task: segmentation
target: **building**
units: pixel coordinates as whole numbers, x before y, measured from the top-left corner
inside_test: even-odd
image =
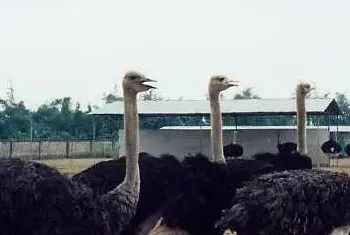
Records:
[[[210,140],[210,126],[169,126],[158,129],[140,129],[140,151],[148,152],[153,155],[159,155],[163,153],[170,153],[181,158],[189,153],[201,152],[207,155],[211,153]],[[296,126],[223,126],[224,144],[233,141],[234,131],[237,130],[237,143],[243,145],[245,151],[244,156],[248,157],[255,153],[265,151],[276,152],[278,140],[283,142],[290,141],[296,142]],[[225,100],[221,101],[221,110],[223,116],[241,117],[256,116],[296,115],[296,104],[295,99],[248,99],[244,100]],[[201,116],[210,114],[209,101],[205,100],[186,100],[176,101],[165,100],[161,101],[139,101],[139,112],[140,118],[147,116],[160,116],[164,115],[169,116]],[[329,128],[324,126],[308,126],[307,130],[308,146],[308,153],[312,158],[315,165],[323,165],[328,163],[328,158],[321,151],[320,146],[329,139]],[[338,103],[333,99],[324,99],[316,98],[306,100],[306,107],[308,115],[321,116],[339,115],[341,113]],[[119,101],[105,106],[90,113],[93,115],[115,115],[121,120],[124,110],[123,102]],[[123,130],[119,131],[120,140],[123,140]],[[125,153],[121,147],[120,154]]]

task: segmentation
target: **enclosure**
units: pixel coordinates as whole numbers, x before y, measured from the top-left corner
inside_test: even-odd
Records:
[[[210,106],[208,100],[183,100],[179,101],[163,100],[161,101],[139,101],[140,131],[140,151],[144,151],[154,155],[165,153],[170,153],[182,158],[189,153],[201,152],[205,154],[210,154]],[[296,142],[296,104],[295,99],[248,99],[244,100],[220,100],[224,126],[223,128],[224,144],[236,141],[244,147],[244,157],[248,157],[257,152],[276,152],[278,143],[287,141]],[[331,124],[336,124],[341,111],[335,99],[318,98],[306,99],[306,107],[308,118],[307,134],[308,152],[312,158],[315,165],[321,166],[329,164],[329,158],[321,150],[321,145],[330,138]],[[92,112],[93,115],[112,117],[118,121],[120,153],[123,154],[123,133],[122,119],[124,110],[123,101],[117,101]],[[338,139],[338,127],[333,136]]]

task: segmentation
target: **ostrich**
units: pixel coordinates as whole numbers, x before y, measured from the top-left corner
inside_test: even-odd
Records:
[[[243,147],[239,144],[232,142],[231,143],[226,145],[223,147],[224,155],[226,159],[231,157],[236,158],[237,158],[243,155],[244,151]]]
[[[331,139],[327,141],[322,144],[321,148],[323,152],[323,153],[328,154],[337,154],[341,152],[342,151],[342,147],[341,146],[338,142],[333,139]]]
[[[304,235],[318,234],[322,235],[337,234],[343,234],[340,232],[349,232],[350,218],[350,178],[345,174],[335,173],[327,171],[311,169],[299,169],[280,172],[270,173],[256,178],[249,182],[242,188],[238,190],[236,195],[230,208],[224,212],[222,216],[216,223],[217,232],[220,234],[231,234],[235,233],[239,235],[256,234],[264,235],[271,234],[297,234]],[[306,145],[305,132],[302,130],[298,132],[298,141],[299,151],[306,152]],[[310,89],[309,84],[298,84],[297,92],[306,95]],[[298,129],[305,128],[305,115],[301,113],[299,122]],[[305,113],[305,102],[298,101],[298,104]]]
[[[292,170],[267,174],[255,179],[238,191],[231,208],[227,210],[217,223],[217,229],[220,234],[228,233],[241,235],[252,234],[266,235],[269,234],[293,234],[310,235],[317,234],[321,235],[338,234],[349,234],[348,227],[350,223],[350,179],[348,175],[344,174],[312,169],[313,170]],[[346,231],[346,233],[339,233],[339,231]]]
[[[310,92],[313,89],[310,84],[306,83],[299,83],[296,89],[296,96],[297,118],[297,149],[300,153],[305,154],[307,153],[306,134],[306,127],[307,119],[306,106],[305,101],[306,103],[306,97]]]
[[[280,152],[276,154],[270,153],[259,153],[254,155],[253,158],[259,160],[266,160],[275,166],[276,170],[306,169],[312,169],[312,162],[310,157],[305,154],[307,154],[306,135],[306,108],[305,101],[306,97],[310,92],[313,88],[307,83],[299,83],[296,88],[296,97],[297,119],[297,144],[291,142],[287,142],[282,144],[278,144],[277,147]]]
[[[161,155],[160,157],[154,157],[142,151],[139,155],[140,176],[141,180],[140,191],[140,196],[135,215],[127,229],[123,231],[123,234],[147,234],[157,221],[158,219],[156,218],[157,212],[166,201],[169,198],[177,191],[182,174],[182,163],[173,156],[168,154]],[[72,180],[87,185],[95,192],[99,194],[103,194],[109,191],[122,182],[125,175],[125,163],[126,159],[124,155],[121,158],[98,163],[83,171],[78,173],[72,177]]]
[[[237,127],[235,131],[234,129],[234,137],[233,141],[229,144],[228,144],[223,147],[224,155],[226,159],[233,157],[233,158],[237,158],[243,155],[244,151],[243,146],[239,144],[237,144]],[[237,120],[236,123],[237,125]]]
[[[334,159],[336,159],[336,164],[338,164],[339,154],[342,150],[342,148],[340,144],[331,137],[330,139],[322,144],[321,149],[329,158],[329,160]],[[331,163],[330,160],[329,163]]]
[[[153,81],[136,72],[129,72],[124,76],[123,83],[125,103],[124,112],[126,167],[126,173],[124,181],[116,187],[102,195],[96,194],[88,187],[71,180],[61,174],[57,170],[45,165],[34,162],[29,162],[18,159],[2,159],[0,163],[0,234],[13,235],[36,235],[57,234],[71,235],[75,234],[108,235],[120,234],[134,215],[139,196],[139,187],[140,183],[138,165],[138,122],[136,96],[140,92],[155,88],[143,83]]]
[[[222,75],[217,75],[210,78],[208,90],[209,92],[211,116],[211,139],[213,162],[211,162],[204,156],[200,154],[192,156],[186,157],[183,162],[185,174],[181,188],[177,194],[164,207],[161,213],[161,217],[157,224],[150,233],[151,235],[160,234],[199,234],[208,235],[214,233],[214,223],[220,216],[221,210],[228,207],[235,193],[236,189],[242,181],[248,179],[252,173],[252,164],[258,161],[238,159],[229,159],[225,160],[223,152],[222,137],[222,120],[219,101],[219,96],[220,92],[232,86],[236,85],[233,81]],[[254,166],[255,171],[264,170],[261,163]],[[239,167],[245,168],[245,170],[239,171]]]
[[[162,211],[160,220],[150,233],[151,234],[212,234],[213,224],[220,214],[222,208],[226,208],[229,204],[232,197],[230,187],[227,163],[224,157],[223,149],[222,130],[222,120],[220,108],[219,97],[220,92],[238,84],[234,81],[222,75],[215,75],[210,78],[208,89],[211,114],[211,147],[212,162],[206,157],[200,154],[186,157],[183,162],[185,174],[181,189],[165,207]]]

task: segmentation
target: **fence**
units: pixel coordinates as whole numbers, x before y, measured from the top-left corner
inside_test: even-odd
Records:
[[[67,158],[97,158],[101,157],[105,158],[119,156],[119,142],[110,139],[98,140],[81,140],[71,139],[59,140],[39,139],[37,140],[0,140],[0,158],[19,158],[29,160],[54,159]]]

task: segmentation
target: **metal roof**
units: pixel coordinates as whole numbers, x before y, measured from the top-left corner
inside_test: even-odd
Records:
[[[295,126],[237,126],[237,131],[238,130],[295,130],[298,128]],[[305,128],[309,130],[318,129],[324,129],[328,130],[328,127],[330,132],[350,132],[350,126],[322,126],[318,126],[312,125],[314,126],[308,126]],[[211,126],[164,126],[158,129],[165,130],[211,130]],[[236,126],[222,126],[223,131],[224,130],[235,130]]]
[[[294,125],[295,126],[290,125],[292,126],[237,126],[237,131],[238,130],[293,130],[298,128]],[[211,126],[165,126],[158,129],[165,130],[211,130]],[[328,129],[328,127],[326,126],[307,126],[307,129]],[[224,130],[235,130],[236,126],[222,126],[223,131]],[[331,131],[333,130],[332,128]]]
[[[276,126],[237,126],[237,131],[238,130],[292,130],[296,129],[298,128],[294,125],[286,126],[278,126],[274,125]],[[306,129],[324,129],[328,130],[328,128],[330,132],[345,132],[350,133],[350,126],[320,126],[310,125],[306,127],[308,128]],[[211,130],[211,126],[165,126],[158,129],[167,130]],[[236,126],[222,126],[223,131],[224,130],[235,130]]]
[[[224,100],[220,101],[222,114],[245,115],[243,116],[252,115],[292,115],[296,114],[296,100],[291,98],[289,99],[253,99],[231,100]],[[149,116],[172,115],[201,115],[210,113],[209,100],[172,100],[150,101],[144,101],[138,100],[138,111],[140,115]],[[308,114],[340,114],[341,112],[339,106],[335,100],[336,99],[316,98],[309,99],[306,99],[306,107]],[[118,101],[106,105],[98,109],[94,110],[89,114],[93,115],[123,115],[124,111],[124,106],[123,101]]]

